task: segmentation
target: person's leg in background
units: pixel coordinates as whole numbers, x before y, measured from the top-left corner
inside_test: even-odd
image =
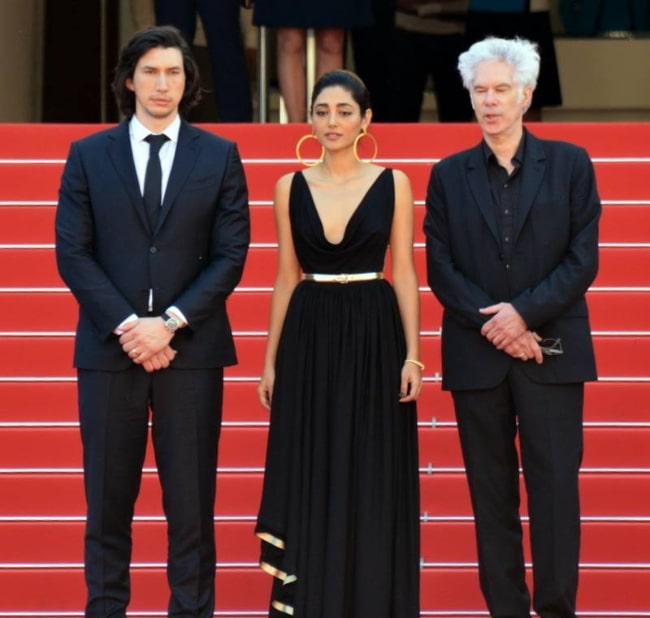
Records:
[[[369,27],[351,29],[351,39],[354,61],[355,71],[365,83],[372,95],[373,122],[392,122],[398,120],[395,113],[395,97],[400,95],[396,92],[395,67],[398,61],[395,51],[395,0],[373,0],[372,5],[374,24]]]
[[[240,21],[240,0],[198,0],[196,2],[205,33],[210,57],[218,113],[220,122],[249,122],[253,119],[252,96],[250,80]]]
[[[437,108],[438,122],[470,122],[474,119],[474,115],[468,91],[464,87],[457,66],[459,55],[468,48],[467,42],[464,36],[460,34],[452,34],[448,35],[432,35],[429,48],[421,51],[428,60],[433,81],[434,92]]]
[[[320,78],[327,71],[342,69],[344,65],[343,57],[346,35],[345,30],[338,28],[324,28],[315,30],[316,44],[316,79]]]
[[[296,28],[277,28],[277,65],[279,88],[286,109],[289,122],[306,122],[306,84],[305,67],[306,33],[304,29]]]
[[[252,120],[252,96],[240,22],[240,0],[188,0],[181,2],[174,0],[155,0],[154,4],[156,25],[170,24],[177,27],[190,44],[195,40],[197,13],[200,17],[206,39],[211,68],[218,118],[222,122],[248,122]]]
[[[395,32],[395,54],[400,60],[400,70],[395,73],[395,90],[399,95],[392,110],[392,121],[413,123],[420,122],[423,100],[429,73],[428,66],[430,62],[422,53],[422,41],[427,35],[406,30],[398,27]]]

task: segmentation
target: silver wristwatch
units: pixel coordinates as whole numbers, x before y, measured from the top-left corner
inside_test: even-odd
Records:
[[[160,315],[163,320],[165,328],[172,334],[180,327],[178,320],[168,314],[165,312]]]

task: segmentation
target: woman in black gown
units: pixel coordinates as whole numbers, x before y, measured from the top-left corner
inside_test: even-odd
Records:
[[[344,70],[325,74],[314,87],[311,116],[314,136],[323,147],[323,156],[316,166],[281,177],[276,186],[274,204],[279,246],[278,271],[272,298],[267,350],[258,393],[263,405],[272,410],[263,493],[256,531],[262,542],[261,567],[274,576],[270,617],[319,618],[417,618],[419,613],[419,509],[416,401],[422,385],[419,339],[419,295],[413,259],[413,197],[406,174],[359,160],[357,153],[358,140],[371,138],[364,134],[372,118],[367,90],[357,76]],[[390,245],[392,286],[383,276],[384,261]]]

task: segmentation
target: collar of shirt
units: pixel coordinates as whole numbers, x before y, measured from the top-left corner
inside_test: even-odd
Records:
[[[516,169],[520,168],[523,161],[526,138],[526,129],[524,129],[522,136],[516,151],[511,160]],[[486,166],[490,166],[491,164],[499,166],[499,164],[495,154],[488,145],[484,139],[482,143],[483,154]]]
[[[152,132],[143,125],[134,114],[129,123],[129,133],[134,162],[141,193],[144,191],[144,180],[149,153],[149,144],[144,140]],[[162,175],[162,191],[163,199],[166,190],[178,141],[181,123],[180,116],[177,114],[173,120],[161,133],[167,136],[170,139],[161,147],[159,155],[161,163]]]

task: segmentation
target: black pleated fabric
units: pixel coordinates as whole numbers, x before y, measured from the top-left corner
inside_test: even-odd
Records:
[[[414,404],[399,404],[400,373],[405,354],[405,343],[395,295],[387,280],[376,280],[344,284],[303,281],[297,286],[288,309],[278,351],[263,496],[256,531],[262,539],[262,566],[275,577],[271,602],[271,616],[305,618],[417,618],[419,611],[419,508],[416,409]],[[295,176],[290,196],[290,214],[297,255],[305,272],[346,273],[382,271],[394,208],[393,173],[389,169],[381,173],[351,218],[341,244],[328,243],[302,173]]]

